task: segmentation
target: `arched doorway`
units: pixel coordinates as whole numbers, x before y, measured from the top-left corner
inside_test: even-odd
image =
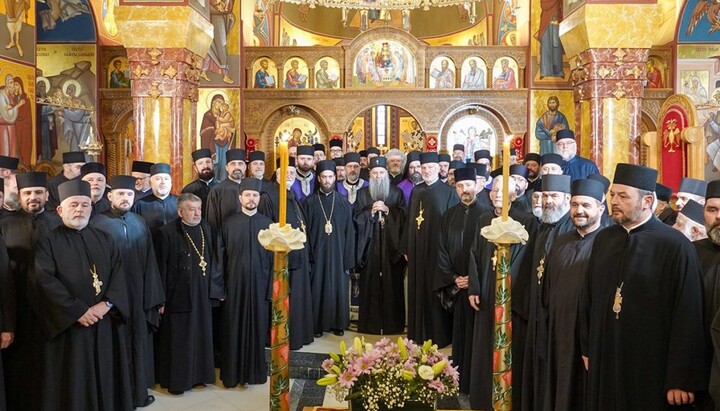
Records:
[[[345,139],[348,151],[357,151],[372,147],[378,147],[383,153],[392,148],[398,148],[404,151],[418,150],[425,151],[425,134],[418,120],[410,113],[398,106],[387,104],[378,104],[363,111],[353,118],[352,122],[348,126]]]
[[[478,150],[487,149],[494,158],[499,150],[499,145],[506,133],[505,128],[496,115],[479,105],[469,105],[461,107],[448,117],[444,122],[439,135],[441,151],[452,152],[453,144],[461,144],[465,145],[466,159],[473,160],[473,153]]]

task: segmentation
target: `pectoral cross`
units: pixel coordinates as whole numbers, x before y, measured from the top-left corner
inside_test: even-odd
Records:
[[[93,280],[92,286],[94,287],[96,296],[100,294],[103,283],[99,278],[96,269],[96,267],[93,263],[93,267],[90,270]]]
[[[624,282],[623,282],[616,288],[615,297],[614,295],[613,312],[615,313],[616,319],[619,319],[619,313],[621,312],[623,299],[622,294],[622,288],[624,284]]]
[[[539,284],[540,286],[542,278],[544,274],[544,268],[545,256],[544,254],[540,261],[537,270],[538,285]]]
[[[425,220],[423,217],[424,210],[421,202],[420,207],[420,209],[419,214],[416,219],[417,225],[417,229],[419,230],[423,221]]]
[[[300,223],[302,232],[305,233],[306,231],[306,226],[304,222],[304,221],[301,220]]]
[[[200,260],[199,264],[198,264],[202,271],[202,275],[205,276],[206,276],[206,268],[208,264],[207,263],[204,258],[204,256],[200,256]]]

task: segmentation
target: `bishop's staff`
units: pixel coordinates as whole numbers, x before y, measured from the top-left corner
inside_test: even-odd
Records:
[[[497,246],[493,260],[496,274],[494,316],[493,341],[493,410],[500,411],[512,411],[512,335],[511,270],[510,245],[520,243],[525,244],[530,236],[522,225],[509,217],[510,200],[509,189],[510,135],[503,141],[503,177],[502,196],[503,204],[501,217],[494,218],[490,225],[481,229],[481,235]]]

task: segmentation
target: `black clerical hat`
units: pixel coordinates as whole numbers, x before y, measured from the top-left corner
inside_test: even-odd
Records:
[[[321,143],[315,143],[317,144],[313,144],[313,147],[314,151],[322,151],[323,153],[327,150],[325,150],[325,145]]]
[[[123,175],[116,175],[111,178],[111,190],[121,189],[128,190],[135,190],[135,178],[131,176]]]
[[[191,153],[192,157],[192,158],[194,162],[204,158],[211,158],[212,154],[210,150],[206,148],[202,148],[197,150],[196,150]]]
[[[226,159],[226,163],[230,163],[232,161],[245,161],[246,159],[246,154],[245,150],[241,149],[229,149],[225,154]]]
[[[707,186],[707,182],[697,179],[685,177],[681,181],[678,192],[684,192],[696,195],[703,197],[706,195]]]
[[[492,157],[489,150],[488,150],[482,149],[484,150],[478,150],[474,152],[474,160],[476,161],[482,158],[484,158],[488,159],[492,162]]]
[[[137,172],[149,174],[150,172],[150,168],[153,164],[152,162],[140,161],[133,161],[131,171],[133,172]]]
[[[85,153],[82,151],[72,151],[68,152],[64,152],[62,156],[63,160],[63,164],[80,163],[85,163],[86,161]]]
[[[609,179],[606,177],[600,174],[594,173],[588,175],[588,179],[597,181],[604,185],[604,192],[607,193],[611,183]]]
[[[669,187],[659,183],[656,183],[656,188],[655,190],[657,199],[660,201],[669,202],[672,195],[672,189]],[[709,184],[708,187],[709,189]]]
[[[420,154],[420,160],[421,164],[436,163],[440,162],[439,161],[438,154],[437,152],[424,152]]]
[[[518,164],[514,164],[509,166],[509,171],[510,175],[517,175],[521,176],[526,179],[528,178],[529,172],[528,168],[523,165]]]
[[[548,153],[541,156],[541,164],[556,164],[562,166],[563,162],[563,159],[561,155],[554,153]]]
[[[387,168],[387,161],[385,157],[379,156],[377,156],[370,159],[368,169],[372,169],[377,167],[386,168]]]
[[[477,177],[483,177],[487,178],[488,174],[488,166],[485,164],[474,163],[470,163],[466,165],[466,167],[470,167],[474,169]]]
[[[17,186],[19,190],[26,188],[35,187],[47,187],[47,177],[46,173],[42,172],[27,172],[17,174],[16,178],[17,182]]]
[[[0,155],[0,168],[2,168],[12,170],[17,170],[17,169],[19,162],[19,158]]]
[[[298,146],[296,154],[298,156],[303,155],[310,156],[314,156],[314,152],[315,150],[313,146],[307,145],[300,145],[302,146]]]
[[[493,179],[499,176],[502,176],[502,168],[498,168],[496,169],[491,171],[490,174],[490,175]]]
[[[345,163],[346,165],[352,163],[360,163],[361,155],[361,154],[353,152],[349,152],[351,153],[346,153],[344,156]]]
[[[374,147],[370,147],[367,149],[367,153],[368,155],[371,154],[380,155],[380,152],[378,148]]]
[[[598,181],[590,179],[579,179],[571,182],[571,196],[588,196],[593,198],[598,201],[602,201],[603,196],[605,192],[604,187],[602,183]]]
[[[265,161],[265,153],[262,151],[254,151],[248,154],[248,162],[259,161]]]
[[[459,168],[455,170],[454,174],[455,182],[458,182],[467,180],[472,181],[476,181],[476,171],[474,167],[462,167],[464,168]]]
[[[541,164],[541,157],[539,154],[535,153],[527,153],[524,158],[524,162],[526,163],[529,161],[534,161],[538,163],[539,164]]]
[[[414,151],[410,151],[407,155],[407,164],[408,164],[414,161],[420,161],[420,156],[421,152],[416,150],[412,150]]]
[[[293,157],[289,157],[288,160],[288,166],[291,167],[295,167],[296,165],[295,158]],[[280,158],[276,158],[276,169],[279,169],[280,167]]]
[[[338,147],[342,148],[343,146],[343,141],[340,139],[331,139],[329,142],[329,148]]]
[[[91,193],[90,184],[84,180],[78,179],[74,179],[63,183],[58,186],[58,190],[59,196],[61,202],[70,197],[75,196],[82,196],[91,197]]]
[[[556,134],[556,141],[560,141],[561,139],[565,139],[569,138],[574,140],[575,139],[575,135],[573,131],[569,129],[561,129],[563,130],[559,130]]]
[[[704,207],[697,202],[691,199],[687,202],[679,212],[681,214],[693,221],[699,224],[703,225],[705,224],[704,217]]]
[[[158,174],[170,174],[171,172],[171,168],[169,164],[165,163],[156,163],[151,167],[150,172],[151,176]]]
[[[454,144],[453,147],[453,151],[458,150],[464,151],[465,149],[464,145],[462,144]]]
[[[613,182],[613,184],[620,184],[629,186],[643,190],[654,192],[656,186],[658,173],[657,170],[645,166],[623,163],[618,163],[616,166]]]
[[[360,150],[359,153],[360,157],[367,157],[368,151],[366,150]]]
[[[453,170],[466,167],[465,166],[465,163],[462,161],[458,160],[454,160],[450,162],[449,169],[453,169]]]
[[[248,190],[253,191],[257,191],[259,194],[262,190],[262,180],[254,178],[245,178],[241,181],[240,188],[240,193]]]
[[[343,157],[340,157],[332,159],[335,163],[337,168],[339,166],[340,166],[344,167],[346,163],[345,164],[345,160]]]
[[[99,173],[106,176],[106,170],[105,165],[97,162],[90,162],[85,164],[81,168],[81,176],[83,177],[91,173]]]
[[[571,177],[567,175],[544,175],[542,178],[542,191],[545,192],[549,191],[556,192],[561,192],[569,194],[571,193]]]
[[[713,180],[708,183],[707,186],[705,197],[706,199],[715,198],[720,198],[720,180]]]
[[[316,165],[316,172],[318,176],[324,171],[332,171],[334,174],[336,170],[336,166],[334,161],[330,160],[320,160]]]
[[[438,158],[439,162],[445,162],[449,163],[453,160],[452,159],[450,155],[445,153],[442,153],[438,155]]]

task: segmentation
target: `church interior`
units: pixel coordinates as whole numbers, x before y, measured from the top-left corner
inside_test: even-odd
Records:
[[[683,176],[710,181],[720,177],[720,3],[707,0],[639,0],[627,2],[600,0],[167,0],[4,0],[0,5],[0,154],[20,158],[20,171],[61,172],[63,152],[81,150],[107,167],[108,175],[129,174],[133,160],[171,163],[174,193],[194,179],[192,150],[210,148],[216,168],[224,170],[223,155],[230,147],[265,152],[266,163],[274,165],[280,140],[287,137],[296,145],[342,140],[345,153],[376,147],[383,153],[390,149],[451,152],[454,144],[464,144],[468,155],[485,148],[497,159],[507,139],[520,158],[531,152],[540,153],[548,132],[562,122],[575,132],[580,156],[591,159],[609,179],[618,163],[642,164],[658,169],[660,182],[676,190]],[[266,408],[267,385],[232,391],[213,386],[178,398],[156,392],[158,401],[148,409],[189,410],[246,410]],[[316,356],[335,349],[341,337],[328,336],[292,355],[292,407],[341,406],[313,384],[322,375]],[[467,401],[459,398],[446,407],[467,409]]]

